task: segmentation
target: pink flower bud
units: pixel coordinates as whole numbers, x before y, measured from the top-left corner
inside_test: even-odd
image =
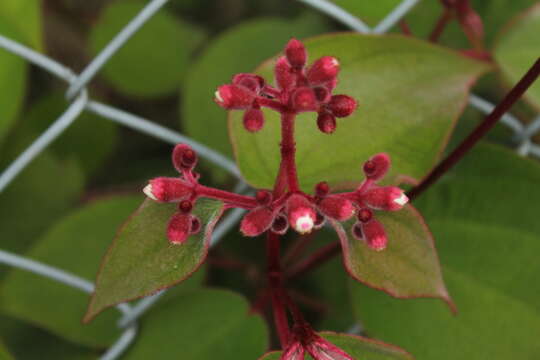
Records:
[[[261,91],[265,84],[265,80],[260,76],[254,74],[248,73],[240,73],[233,76],[232,83],[235,85],[240,85],[245,87],[257,94]]]
[[[263,128],[264,122],[264,117],[263,113],[260,109],[252,108],[245,111],[243,118],[243,124],[247,131],[252,132],[252,133],[257,132]]]
[[[173,215],[169,222],[167,229],[167,236],[170,243],[176,245],[184,243],[187,239],[189,235],[191,230],[192,220],[190,214],[184,214],[178,213]]]
[[[177,202],[192,194],[193,188],[183,180],[176,178],[161,177],[150,180],[148,185],[142,191],[150,198],[156,201],[165,202]]]
[[[281,90],[290,89],[296,85],[296,75],[293,73],[292,68],[285,57],[280,57],[277,61],[275,67],[275,77],[276,83]]]
[[[315,187],[315,192],[316,196],[321,197],[321,198],[327,196],[330,190],[330,188],[327,182],[319,182]]]
[[[365,174],[368,179],[375,180],[379,180],[385,176],[389,169],[391,163],[390,158],[386,153],[380,153],[375,155],[371,158],[363,165],[363,169]]]
[[[246,236],[254,237],[259,235],[269,229],[273,222],[274,221],[275,215],[273,211],[266,207],[259,207],[248,212],[244,217],[241,222],[240,229],[242,233]]]
[[[311,204],[306,197],[298,194],[294,194],[287,200],[287,214],[290,225],[298,232],[302,234],[309,233],[313,229],[316,219],[316,213]]]
[[[364,237],[367,242],[368,246],[372,249],[377,251],[381,251],[385,249],[387,244],[387,237],[383,226],[380,222],[375,219],[373,219],[365,223],[362,224],[362,230]]]
[[[198,159],[196,152],[187,144],[179,144],[175,146],[175,147],[172,153],[172,161],[175,168],[180,172],[184,170],[192,170],[196,166]]]
[[[269,205],[272,201],[273,197],[271,192],[267,190],[258,190],[255,195],[255,197],[257,201],[260,205],[265,206]]]
[[[331,90],[330,90],[325,87],[321,86],[313,87],[313,91],[315,92],[316,99],[321,103],[326,103],[330,101],[331,97]]]
[[[357,106],[357,102],[351,97],[346,95],[335,95],[331,97],[330,101],[327,106],[327,109],[331,111],[333,115],[339,118],[346,117],[352,114],[355,110]]]
[[[373,216],[373,212],[369,209],[365,208],[363,208],[359,210],[357,216],[358,221],[362,222],[363,223],[367,222],[371,220]]]
[[[301,343],[297,341],[295,341],[283,352],[280,358],[280,360],[304,360],[304,355],[305,351]]]
[[[313,111],[318,110],[319,104],[316,98],[315,93],[312,88],[306,87],[301,87],[296,89],[291,98],[292,104],[293,109],[298,112]]]
[[[304,46],[301,42],[296,39],[292,38],[286,46],[285,50],[285,54],[288,61],[292,67],[297,68],[301,68],[305,66],[307,58],[307,54],[306,50]]]
[[[286,217],[282,214],[278,214],[274,220],[272,225],[271,228],[272,232],[282,235],[286,233],[289,227],[289,224]]]
[[[307,72],[307,78],[310,84],[315,85],[326,83],[332,81],[336,78],[339,71],[339,62],[336,58],[329,56],[324,56],[314,62]]]
[[[306,345],[306,350],[311,356],[314,360],[355,360],[349,355],[341,349],[318,335],[315,340],[310,342]]]
[[[335,196],[329,196],[323,199],[319,204],[319,208],[322,213],[327,216],[331,218],[335,219],[339,221],[345,221],[349,219],[354,213],[354,207],[351,201],[341,197],[333,195]]]
[[[324,112],[323,112],[318,115],[317,120],[317,124],[320,131],[326,134],[331,134],[335,131],[336,127],[337,126],[335,117],[331,114]]]
[[[193,203],[191,201],[187,200],[183,200],[178,204],[178,208],[181,213],[190,213],[193,207]]]
[[[246,87],[238,85],[223,85],[219,87],[215,94],[215,100],[217,104],[226,109],[246,109],[250,107],[255,99],[255,93]]]
[[[403,190],[397,187],[388,186],[390,187],[376,187],[369,190],[362,195],[362,201],[366,203],[370,207],[377,210],[392,211],[396,211],[402,209],[404,205],[408,202],[408,198],[405,194]]]

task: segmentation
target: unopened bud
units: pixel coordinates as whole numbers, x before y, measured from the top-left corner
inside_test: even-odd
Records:
[[[298,112],[313,111],[318,110],[319,104],[316,98],[315,93],[312,88],[306,87],[301,87],[296,89],[291,98],[292,104],[293,109]]]
[[[190,195],[191,195],[193,189],[189,184],[178,178],[161,177],[150,180],[148,185],[142,191],[150,198],[156,201],[165,202],[177,202]]]
[[[329,193],[330,189],[330,188],[327,182],[319,182],[315,187],[315,192],[316,196],[321,197],[321,198],[326,196]]]
[[[246,129],[250,132],[257,132],[263,128],[264,122],[264,116],[262,110],[257,108],[252,108],[245,111],[243,118],[243,124]]]
[[[275,67],[275,77],[276,83],[280,89],[290,89],[296,85],[296,75],[292,72],[292,68],[288,61],[285,57],[280,57],[277,61]]]
[[[352,114],[355,110],[357,106],[357,102],[351,97],[346,95],[335,95],[331,97],[330,101],[327,106],[327,109],[331,111],[333,115],[339,118],[346,117]]]
[[[260,205],[265,206],[269,205],[272,201],[273,197],[271,192],[267,190],[258,190],[255,195],[255,197],[257,201]]]
[[[240,85],[245,87],[252,91],[256,94],[258,94],[265,84],[265,80],[261,76],[249,73],[240,73],[233,76],[232,83],[236,85]]]
[[[375,155],[366,162],[365,162],[363,166],[363,170],[367,178],[373,180],[379,180],[385,176],[388,171],[390,167],[391,162],[390,161],[390,157],[385,153],[380,153]]]
[[[330,101],[331,97],[331,90],[330,90],[325,87],[321,86],[318,86],[313,88],[317,101],[321,103],[326,103]]]
[[[314,62],[307,72],[307,78],[310,84],[314,85],[326,83],[331,81],[335,79],[339,71],[339,62],[336,58],[329,56],[324,56]]]
[[[193,207],[193,203],[191,201],[187,200],[183,200],[178,204],[178,208],[180,212],[185,213],[190,213]]]
[[[364,237],[369,247],[377,251],[381,251],[385,249],[387,245],[387,237],[383,226],[380,222],[375,219],[373,219],[366,223],[362,223],[362,229]]]
[[[173,164],[177,170],[177,171],[181,172],[184,170],[191,170],[197,165],[198,157],[196,153],[189,145],[185,144],[179,144],[175,146],[172,155],[172,160]]]
[[[388,186],[390,187],[376,187],[367,191],[367,192],[362,195],[362,200],[369,206],[374,209],[380,210],[391,211],[396,211],[402,209],[404,205],[408,202],[408,198],[405,194],[403,190],[397,187]]]
[[[365,208],[363,208],[358,211],[357,218],[360,222],[364,223],[369,221],[371,220],[373,216],[373,212],[369,209]]]
[[[319,208],[322,213],[327,216],[331,218],[335,219],[339,221],[345,221],[349,219],[354,213],[354,207],[351,201],[341,197],[335,195],[324,198],[319,204]]]
[[[246,87],[238,85],[223,85],[218,88],[215,94],[215,100],[217,104],[226,109],[246,109],[250,107],[255,99],[255,93]]]
[[[317,125],[320,131],[326,134],[332,134],[335,130],[337,126],[336,120],[334,116],[331,114],[324,112],[323,112],[318,115],[317,120]]]
[[[189,235],[191,230],[192,220],[190,214],[186,214],[176,213],[170,220],[167,229],[167,236],[170,243],[177,245],[184,243],[187,239]]]
[[[307,53],[305,47],[301,42],[296,39],[292,38],[286,46],[285,50],[285,54],[288,61],[292,67],[297,68],[301,68],[305,66],[307,57]]]
[[[266,207],[261,207],[252,210],[245,215],[241,222],[240,229],[243,235],[252,237],[257,236],[261,234],[265,231],[269,229],[273,221],[275,216],[273,211]]]
[[[287,214],[290,225],[298,232],[302,234],[309,233],[313,229],[316,219],[316,213],[311,204],[306,197],[298,194],[294,194],[288,199],[287,204]]]

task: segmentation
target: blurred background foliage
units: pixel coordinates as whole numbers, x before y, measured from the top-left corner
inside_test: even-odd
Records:
[[[229,81],[233,73],[249,71],[278,52],[291,36],[303,38],[347,29],[315,11],[291,0],[256,1],[250,0],[170,0],[107,64],[89,86],[91,97],[172,128],[232,157],[225,113],[212,102],[216,86]],[[54,144],[36,158],[0,196],[0,248],[35,258],[92,280],[117,228],[142,198],[140,191],[149,178],[174,174],[169,158],[171,146],[86,112]],[[79,324],[86,305],[86,295],[46,279],[0,266],[0,359],[13,357],[17,359],[95,359],[119,334],[114,325],[115,309],[87,328]],[[132,349],[126,358],[147,358],[148,350],[159,346],[163,360],[179,348],[192,346],[196,335],[165,339],[157,336],[159,331],[184,334],[185,323],[175,320],[163,330],[156,325],[173,315],[200,329],[216,328],[215,318],[225,311],[243,315],[249,306],[228,292],[198,289],[202,283],[232,288],[251,299],[257,298],[263,278],[264,262],[259,242],[242,238],[233,231],[211,254],[208,264],[192,279],[176,288],[143,321],[148,338]],[[0,5],[0,33],[36,49],[79,72],[147,2],[132,0],[1,0]],[[66,109],[65,84],[15,56],[0,49],[0,170],[4,168]],[[519,15],[537,2],[530,0],[473,0],[473,5],[485,21],[487,47],[495,52],[500,68],[483,78],[472,90],[495,103],[526,69],[527,57],[538,55],[538,4],[521,23]],[[343,332],[362,311],[349,300],[350,286],[338,258],[300,280],[295,280],[292,295],[306,310],[317,327]],[[257,320],[237,315],[238,324],[214,336],[222,359],[251,359],[267,350],[267,329]],[[443,9],[438,1],[424,0],[405,18],[415,36],[426,38]],[[396,0],[370,1],[334,0],[373,26],[400,1]],[[383,325],[372,315],[366,320],[375,330],[373,334],[405,346],[415,346],[415,338],[404,339],[384,327],[398,328],[373,307],[369,312],[386,319]],[[200,167],[205,183],[232,189],[235,180],[222,171],[203,161]],[[468,109],[462,115],[450,143],[449,150],[483,118],[479,111]],[[537,85],[526,102],[521,100],[512,112],[524,123],[532,121],[540,102]],[[441,43],[456,49],[466,48],[466,39],[455,22],[442,35]],[[420,205],[426,208],[427,219],[434,213],[436,236],[450,228],[428,197]],[[220,299],[230,307],[217,308],[204,316],[191,319],[183,309],[199,313],[209,311],[201,305],[210,299]],[[504,145],[511,144],[510,132],[499,124],[487,140]],[[494,167],[507,171],[522,159],[507,152]],[[429,196],[446,202],[452,194],[442,183]],[[452,232],[482,233],[481,229],[466,221]],[[377,303],[377,296],[353,289],[353,297]],[[505,202],[520,207],[526,196],[505,198]],[[412,304],[405,322],[414,322],[416,304]],[[310,246],[330,241],[325,231]],[[505,190],[492,184],[493,192],[483,191],[486,197],[497,197],[494,192]],[[193,347],[199,359],[216,358]],[[188,291],[176,307],[169,299],[179,296]],[[489,159],[489,146],[477,155]],[[511,238],[511,228],[494,233],[494,237],[508,233]],[[399,305],[390,303],[391,311],[400,314]],[[462,180],[480,189],[483,183]],[[437,308],[432,318],[443,322]],[[226,350],[238,346],[242,354]],[[538,200],[538,190],[527,196]],[[532,234],[537,226],[528,219]],[[174,340],[175,347],[160,346]],[[538,189],[538,182],[526,185]],[[251,340],[242,339],[249,331]],[[225,272],[222,268],[243,270]],[[527,311],[518,313],[527,319]]]

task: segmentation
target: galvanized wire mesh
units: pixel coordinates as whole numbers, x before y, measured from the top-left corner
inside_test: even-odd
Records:
[[[151,0],[111,41],[79,75],[75,74],[72,70],[50,58],[0,34],[0,48],[16,55],[67,82],[68,86],[66,96],[71,102],[62,115],[5,169],[0,175],[0,193],[8,186],[29,163],[45,149],[76,120],[83,111],[89,111],[112,121],[171,144],[184,143],[190,144],[202,157],[225,170],[238,179],[237,191],[245,191],[248,187],[243,183],[238,169],[234,162],[225,156],[179,133],[136,115],[90,99],[85,88],[113,55],[157,12],[166,4],[169,0]],[[361,20],[327,0],[297,0],[318,10],[360,33],[384,33],[394,27],[420,0],[404,0],[377,25],[371,28]],[[123,315],[117,325],[125,331],[100,359],[111,360],[119,358],[135,339],[137,332],[137,319],[142,315],[163,295],[164,291],[141,300],[135,305],[121,304],[116,307]],[[0,263],[35,273],[88,293],[92,292],[94,288],[93,283],[57,268],[6,251],[0,250]],[[508,113],[501,118],[502,123],[512,130],[517,152],[523,156],[532,155],[540,158],[540,146],[531,142],[531,137],[540,131],[540,116],[526,126]],[[238,221],[243,214],[242,210],[236,209],[224,218],[214,232],[212,245],[216,244]],[[495,105],[473,94],[468,101],[470,105],[485,114],[489,114]],[[350,331],[359,332],[362,328],[355,324]]]

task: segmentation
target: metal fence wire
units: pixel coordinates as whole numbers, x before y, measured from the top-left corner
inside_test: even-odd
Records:
[[[66,96],[71,102],[62,115],[47,129],[0,174],[0,194],[30,162],[46,148],[75,121],[83,111],[89,111],[110,120],[173,145],[181,142],[189,144],[205,159],[222,168],[238,179],[236,191],[245,192],[248,188],[241,178],[239,170],[232,160],[184,135],[136,115],[93,100],[88,95],[86,87],[112,56],[157,12],[166,4],[169,0],[152,0],[123,28],[80,74],[75,74],[72,70],[50,58],[0,34],[0,48],[24,59],[68,83]],[[335,19],[359,33],[385,33],[399,22],[420,0],[404,0],[381,21],[375,27],[371,28],[358,18],[327,0],[297,0]],[[116,307],[123,315],[115,325],[125,330],[114,344],[99,358],[103,360],[111,360],[119,358],[128,348],[137,336],[137,319],[142,315],[163,295],[164,291],[140,300],[135,305],[121,304]],[[88,293],[94,290],[94,283],[62,270],[0,249],[0,263],[35,273]],[[524,156],[530,155],[540,157],[540,146],[531,142],[531,137],[540,131],[540,116],[525,126],[508,112],[501,119],[502,123],[512,130],[517,153]],[[238,222],[244,210],[236,209],[220,222],[214,233],[213,246]],[[495,105],[473,94],[469,97],[469,104],[486,115],[492,111]],[[359,332],[360,326],[354,325],[350,331]]]

